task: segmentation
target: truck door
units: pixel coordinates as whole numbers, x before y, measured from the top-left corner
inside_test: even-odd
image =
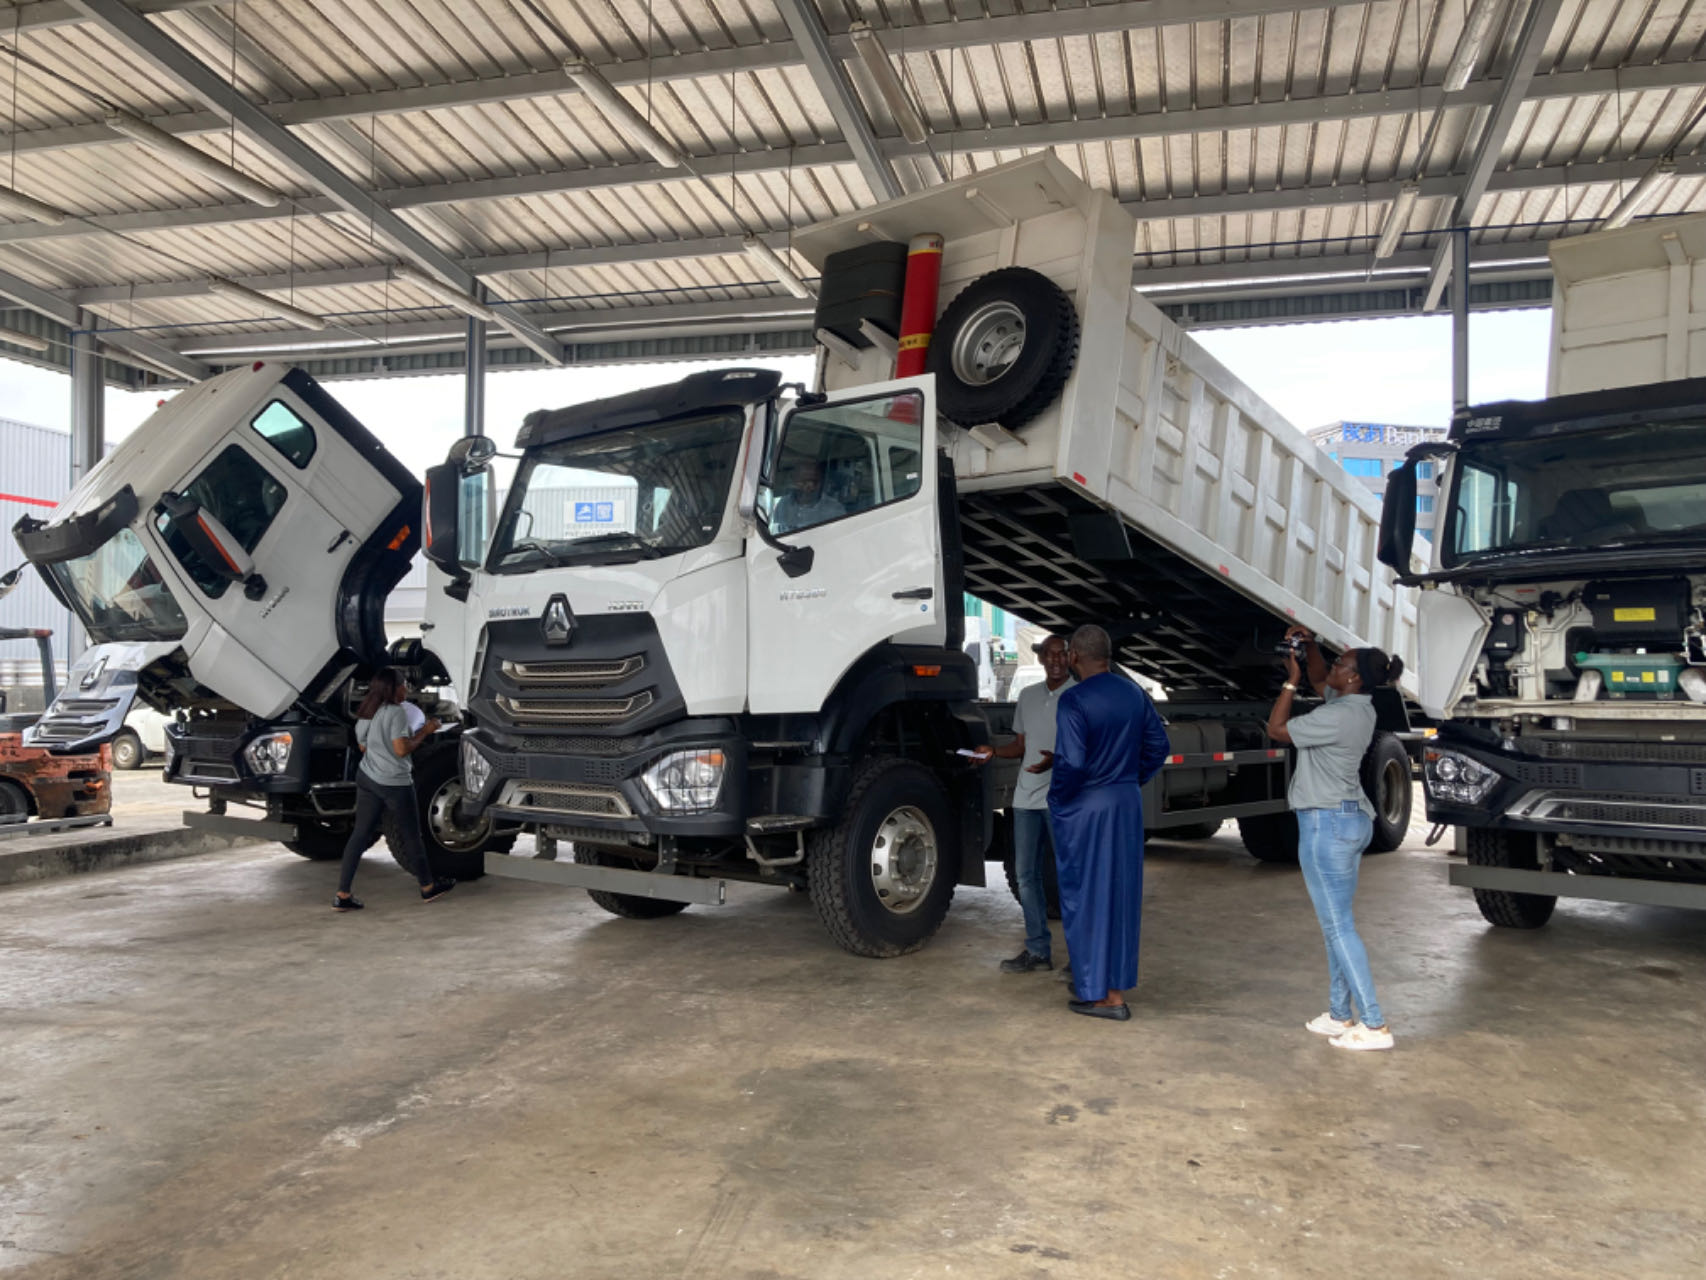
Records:
[[[330,514],[304,480],[331,431],[320,430],[281,397],[270,400],[239,428],[224,436],[186,477],[180,493],[215,518],[250,557],[265,586],[254,592],[211,569],[161,510],[148,513],[149,529],[200,593],[215,626],[190,655],[192,669],[202,682],[223,690],[219,672],[226,662],[243,663],[243,649],[292,691],[304,691],[340,648],[336,614],[345,569],[362,543],[361,530],[351,530]],[[232,669],[233,700],[249,705],[240,692],[247,666]],[[367,518],[376,521],[393,505],[388,503]],[[263,700],[275,703],[280,699],[270,690]]]
[[[784,551],[767,540],[749,555],[749,709],[756,713],[817,712],[843,673],[862,655],[885,642],[943,644],[946,632],[944,610],[962,608],[960,600],[944,601],[936,494],[937,470],[932,379],[867,386],[837,394],[824,403],[797,408],[782,422],[759,501],[759,514],[773,540],[798,551]]]

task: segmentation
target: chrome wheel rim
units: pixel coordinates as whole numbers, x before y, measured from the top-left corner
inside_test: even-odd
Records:
[[[469,852],[480,846],[490,835],[492,823],[490,815],[485,813],[472,827],[459,827],[455,821],[455,807],[464,794],[460,778],[453,777],[440,786],[429,803],[427,811],[428,826],[431,836],[441,847],[453,852]]]
[[[989,303],[975,311],[961,328],[953,343],[951,363],[955,376],[966,385],[980,386],[992,383],[1009,372],[1024,347],[1026,331],[1025,319],[1018,307],[1006,300]]]
[[[934,829],[926,815],[917,808],[906,806],[892,811],[880,825],[873,841],[870,860],[872,881],[879,903],[892,914],[903,915],[912,912],[925,900],[935,880],[939,863],[938,845]]]
[[[1383,820],[1390,825],[1396,825],[1404,819],[1404,799],[1403,788],[1410,784],[1407,766],[1392,760],[1387,762],[1382,773],[1379,801]]]

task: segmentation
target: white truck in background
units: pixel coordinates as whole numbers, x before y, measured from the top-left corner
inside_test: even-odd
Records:
[[[1174,754],[1145,797],[1151,831],[1206,834],[1233,817],[1258,858],[1296,859],[1296,825],[1284,802],[1290,755],[1266,739],[1262,722],[1281,675],[1274,647],[1288,624],[1306,624],[1332,649],[1375,644],[1414,662],[1412,602],[1376,559],[1376,503],[1324,454],[1129,286],[1134,220],[1046,155],[1017,162],[800,232],[793,245],[821,271],[818,379],[808,390],[761,369],[717,370],[625,396],[528,415],[507,461],[488,439],[463,440],[427,478],[426,553],[448,577],[429,597],[433,642],[463,692],[470,723],[462,738],[466,814],[535,824],[543,857],[486,856],[487,872],[581,887],[617,915],[659,916],[721,898],[727,879],[805,888],[834,939],[858,955],[891,956],[918,948],[940,927],[956,883],[980,884],[1000,796],[963,754],[997,731],[963,647],[962,590],[1056,630],[1094,621],[1111,629],[1122,663],[1163,685]],[[943,237],[938,317],[926,375],[895,380],[896,315],[908,240]],[[1412,778],[1401,698],[1393,691],[1367,768],[1380,848],[1396,847],[1408,823]],[[632,497],[634,524],[618,534],[547,536],[564,489],[601,482]],[[515,465],[500,508],[496,467]]]
[[[1419,701],[1439,727],[1424,763],[1428,818],[1452,826],[1468,865],[1452,867],[1452,883],[1472,888],[1482,914],[1494,925],[1535,929],[1550,919],[1558,896],[1706,908],[1706,216],[1649,220],[1623,229],[1554,241],[1550,250],[1555,280],[1549,399],[1477,406],[1455,415],[1447,441],[1417,446],[1387,484],[1382,559],[1401,570],[1410,560],[1416,468],[1425,461],[1439,466],[1439,517],[1428,570],[1404,579],[1419,584]]]
[[[304,858],[338,858],[354,821],[353,713],[372,668],[389,661],[406,668],[425,711],[455,722],[454,710],[436,699],[445,674],[433,655],[415,642],[387,651],[383,606],[419,546],[422,485],[306,373],[286,365],[258,362],[197,385],[172,398],[101,461],[45,519],[24,518],[13,528],[17,542],[59,600],[77,613],[91,640],[57,699],[26,735],[27,743],[70,755],[116,739],[128,745],[126,719],[137,700],[174,719],[166,728],[165,777],[206,795],[208,813],[186,813],[186,820],[281,841]],[[513,842],[514,830],[457,823],[459,726],[453,725],[414,757],[429,852],[443,874],[478,875],[484,850]]]

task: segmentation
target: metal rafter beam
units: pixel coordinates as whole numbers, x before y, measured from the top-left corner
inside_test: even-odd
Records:
[[[1039,123],[944,136],[934,140],[958,153],[1049,146],[1066,147],[1164,136],[1403,113],[1415,109],[1403,94],[1370,93],[1079,121]],[[508,177],[386,188],[373,194],[379,205],[395,210],[609,189],[623,186],[688,180],[692,175],[646,162],[604,166],[587,166]],[[0,227],[0,244],[52,239],[111,231],[130,233],[283,219],[302,213],[337,213],[341,204],[328,197],[308,197],[273,208],[244,203],[175,208],[73,219],[57,227],[26,221]],[[750,153],[696,157],[700,167],[746,175],[849,164],[856,158],[848,144],[838,142]],[[1562,73],[1544,78],[1535,97],[1576,97],[1610,92],[1616,72]],[[1339,184],[1311,189],[1310,202],[1352,204],[1372,201],[1378,188],[1388,200],[1399,184]],[[1693,64],[1669,64],[1640,71],[1648,88],[1694,88],[1701,70]],[[1518,174],[1568,174],[1544,185],[1612,180],[1615,162],[1512,171]],[[1424,179],[1423,197],[1457,197],[1469,174]],[[1170,208],[1182,208],[1190,199],[1229,202],[1228,212],[1256,210],[1244,192],[1225,196],[1189,197],[1159,202]],[[892,159],[924,152],[896,138],[882,142],[883,153]],[[1506,174],[1493,174],[1487,181],[1490,189],[1500,190]]]
[[[779,12],[794,38],[797,54],[806,67],[848,146],[872,195],[879,200],[893,200],[904,194],[892,167],[882,151],[871,124],[846,75],[842,61],[831,51],[821,17],[813,0],[774,0]]]
[[[315,185],[344,210],[363,219],[420,267],[438,275],[465,293],[473,290],[477,282],[449,255],[361,187],[315,149],[273,120],[170,36],[121,0],[68,0],[77,10],[243,131],[253,143]],[[506,328],[552,363],[562,364],[561,346],[525,319],[506,311],[498,312]]]
[[[205,365],[156,340],[140,334],[102,331],[98,336],[99,341],[110,348],[112,357],[123,363],[157,372],[167,372],[192,381],[201,381],[210,375],[210,369]],[[0,296],[59,323],[74,331],[83,328],[78,308],[61,297],[11,273],[0,271]]]
[[[1474,156],[1454,202],[1448,227],[1472,225],[1477,205],[1486,190],[1518,113],[1527,96],[1546,41],[1557,20],[1564,0],[1530,0],[1505,74],[1481,132]],[[1434,311],[1450,277],[1451,240],[1448,236],[1439,246],[1429,275],[1424,310]]]

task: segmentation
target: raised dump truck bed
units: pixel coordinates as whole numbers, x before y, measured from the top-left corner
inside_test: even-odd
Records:
[[[963,289],[993,271],[1019,265],[1043,273],[1070,296],[1082,334],[1076,361],[1058,400],[1016,432],[976,422],[940,428],[958,477],[968,590],[1039,623],[1061,627],[1095,621],[1123,629],[1121,660],[1169,688],[1230,700],[1267,694],[1277,677],[1271,645],[1291,622],[1311,627],[1333,648],[1375,645],[1414,663],[1414,604],[1376,557],[1379,502],[1221,363],[1130,287],[1135,222],[1108,194],[1090,189],[1050,156],[1039,156],[809,229],[796,237],[795,247],[820,269],[828,255],[882,238],[899,241],[930,232],[944,237],[939,306],[945,314]],[[831,391],[877,380],[889,353],[877,348],[824,358],[823,383]]]

